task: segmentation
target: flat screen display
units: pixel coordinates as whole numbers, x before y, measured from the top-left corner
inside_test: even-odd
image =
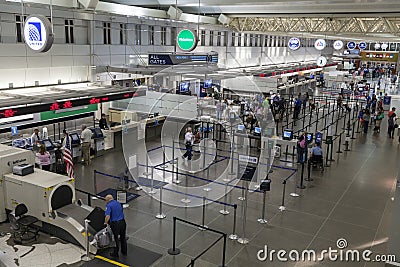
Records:
[[[208,79],[204,80],[204,88],[211,88],[212,86],[212,79]]]
[[[293,131],[288,129],[285,129],[283,133],[283,139],[286,140],[292,140],[293,138]]]
[[[322,140],[323,134],[319,132],[316,132],[315,135],[315,142],[322,143]]]
[[[180,85],[180,91],[181,93],[188,92],[189,92],[190,82],[181,82]]]
[[[307,133],[307,140],[309,143],[313,141],[313,134],[311,133]]]
[[[245,126],[243,125],[238,125],[238,131],[240,132],[244,132],[245,128]]]
[[[70,135],[70,136],[72,140],[72,141],[79,142],[80,140],[79,135],[75,133],[73,134]]]
[[[46,149],[52,149],[54,147],[51,141],[49,140],[43,140],[43,144],[45,145]]]
[[[254,135],[261,135],[261,128],[259,127],[255,127],[254,131]]]

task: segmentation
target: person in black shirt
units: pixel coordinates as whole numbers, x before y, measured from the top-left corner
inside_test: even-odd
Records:
[[[107,116],[103,113],[101,116],[101,118],[99,122],[99,127],[103,130],[108,130],[109,128],[107,124],[106,117]]]

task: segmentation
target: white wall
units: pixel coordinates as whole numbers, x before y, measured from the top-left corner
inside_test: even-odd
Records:
[[[120,16],[113,14],[95,14],[77,9],[65,10],[54,7],[53,17],[55,40],[53,47],[47,53],[33,53],[22,43],[17,43],[16,34],[16,15],[20,15],[21,7],[19,3],[8,2],[0,0],[0,70],[0,88],[8,88],[10,83],[15,87],[34,86],[36,81],[41,85],[58,83],[59,78],[64,83],[94,80],[98,79],[94,72],[104,72],[107,66],[116,66],[137,65],[142,63],[137,56],[152,53],[174,52],[176,48],[172,37],[172,27],[187,27],[197,30],[197,25],[188,23],[176,22],[171,22],[167,20],[154,20]],[[205,46],[199,46],[192,52],[197,53],[208,53],[215,50],[219,55],[219,66],[228,68],[276,64],[290,62],[302,62],[316,59],[321,53],[313,48],[302,48],[297,51],[289,51],[281,41],[280,47],[231,47],[232,32],[220,25],[201,25],[206,31]],[[65,19],[74,19],[74,44],[65,44]],[[49,6],[30,7],[25,4],[25,15],[42,14],[50,17]],[[111,45],[105,45],[103,38],[103,22],[111,22]],[[127,45],[120,45],[120,23],[127,24]],[[154,25],[155,45],[149,45],[148,25]],[[226,46],[216,46],[218,33],[227,34]],[[141,25],[141,46],[135,45],[136,34],[134,25]],[[161,26],[167,27],[166,45],[161,46]],[[214,31],[213,46],[209,46],[210,30]],[[241,34],[242,46],[244,43],[244,34]],[[264,45],[265,39],[263,35],[260,42]],[[331,53],[330,47],[323,53]],[[91,68],[92,64],[98,68]],[[247,34],[247,39],[251,36]]]

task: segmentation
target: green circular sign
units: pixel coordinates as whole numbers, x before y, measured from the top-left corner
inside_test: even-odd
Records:
[[[188,29],[184,29],[180,31],[177,36],[177,44],[180,49],[184,51],[191,51],[196,48],[197,44],[197,40],[196,36],[194,32]]]

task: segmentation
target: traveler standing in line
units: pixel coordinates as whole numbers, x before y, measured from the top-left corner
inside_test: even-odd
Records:
[[[123,255],[127,255],[126,227],[126,223],[124,217],[123,208],[121,203],[114,199],[112,195],[106,195],[105,199],[107,203],[105,213],[105,225],[109,224],[114,236],[115,244],[114,251],[109,255],[112,257],[118,258],[119,248],[119,243],[121,243],[121,252]]]
[[[368,128],[371,117],[370,115],[370,111],[367,109],[366,109],[363,115],[363,125],[364,133],[366,134],[368,132]]]
[[[299,136],[297,143],[297,163],[303,163],[305,161],[304,157],[306,142],[306,138],[303,133],[302,135]]]
[[[46,149],[46,147],[43,143],[39,148],[38,154],[37,152],[36,155],[39,160],[42,170],[49,171],[50,171],[51,159],[50,154]]]
[[[192,132],[192,128],[191,127],[187,127],[185,135],[185,142],[186,152],[182,157],[185,159],[187,156],[188,160],[191,160],[192,158],[192,149],[194,140],[194,136]]]
[[[81,142],[82,140],[82,150],[83,164],[85,165],[89,165],[90,163],[90,151],[91,143],[92,133],[90,129],[88,129],[86,125],[82,125]]]
[[[392,107],[392,109],[388,114],[388,132],[389,138],[394,138],[395,125],[396,113],[395,114],[396,108],[394,107]]]

